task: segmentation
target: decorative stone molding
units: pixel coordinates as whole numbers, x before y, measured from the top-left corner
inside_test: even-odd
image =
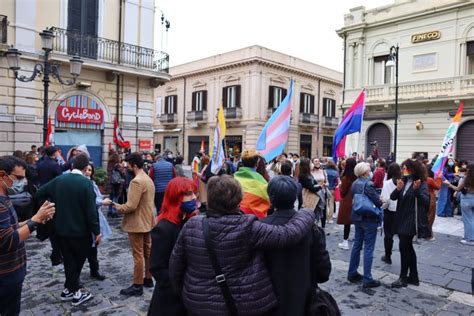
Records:
[[[240,78],[232,75],[229,76],[224,79],[224,82],[227,84],[234,82],[238,83],[236,82],[240,81]]]
[[[16,123],[17,122],[36,122],[36,116],[28,115],[15,115],[14,119]]]
[[[301,89],[304,90],[310,91],[310,92],[314,91],[315,87],[310,83],[303,85],[301,85]]]
[[[169,86],[167,87],[166,87],[165,91],[167,94],[171,94],[175,92],[177,92],[177,88],[173,86]]]
[[[192,84],[192,86],[194,89],[201,89],[206,87],[207,85],[207,83],[200,80],[199,80]]]
[[[329,90],[324,90],[324,91],[323,93],[327,95],[336,96],[336,92],[332,89],[327,89]]]
[[[284,78],[280,76],[278,77],[274,77],[270,78],[270,83],[272,84],[276,83],[278,84],[285,85],[287,83],[287,79]]]

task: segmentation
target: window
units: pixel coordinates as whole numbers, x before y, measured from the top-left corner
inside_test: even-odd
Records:
[[[71,35],[68,36],[68,55],[79,55],[84,57],[96,59],[97,57],[97,43],[98,21],[98,0],[68,0],[68,31],[81,34],[81,38],[79,40],[77,36]]]
[[[272,109],[276,109],[281,103],[286,96],[287,94],[287,90],[283,88],[275,86],[269,86],[269,99],[268,108]]]
[[[468,65],[467,74],[469,75],[473,75],[474,73],[474,41],[469,41],[471,42],[467,42],[467,57]]]
[[[203,91],[199,91],[193,92],[192,97],[192,111],[206,111],[207,109],[207,91],[205,90],[201,90]]]
[[[315,114],[314,111],[315,98],[314,95],[309,94],[305,93],[301,93],[300,96],[300,113],[311,114]]]
[[[241,106],[240,102],[241,86],[239,85],[233,85],[235,86],[231,86],[225,87],[223,89],[223,99],[224,107],[227,108],[234,108],[239,107]]]
[[[386,55],[382,56],[374,57],[374,66],[373,81],[374,85],[383,84],[387,84],[391,83],[391,79],[392,67],[386,67],[386,63],[389,59],[389,55]]]
[[[323,156],[326,157],[331,157],[332,155],[333,138],[330,136],[323,136]]]
[[[165,114],[177,114],[177,95],[170,95],[172,96],[167,96],[165,100]]]
[[[323,116],[326,117],[336,117],[336,101],[333,99],[327,98],[323,98]]]

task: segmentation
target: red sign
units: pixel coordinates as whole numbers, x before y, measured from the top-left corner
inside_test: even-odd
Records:
[[[152,141],[150,140],[140,139],[139,142],[139,150],[143,151],[147,150],[151,150],[152,148]]]
[[[57,111],[57,120],[60,122],[65,122],[69,123],[73,122],[75,123],[96,124],[102,124],[104,120],[103,109],[96,109],[82,108],[72,107],[58,106]]]

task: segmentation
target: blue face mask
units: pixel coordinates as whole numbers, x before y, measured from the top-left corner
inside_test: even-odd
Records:
[[[196,201],[194,198],[193,200],[184,202],[181,203],[181,209],[184,213],[189,214],[195,211],[197,207]]]

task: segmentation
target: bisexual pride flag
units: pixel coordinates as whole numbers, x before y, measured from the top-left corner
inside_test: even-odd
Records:
[[[345,150],[346,136],[361,131],[365,106],[366,92],[364,88],[359,95],[354,103],[344,116],[337,129],[334,136],[332,152],[333,154],[333,161],[336,162],[338,157],[343,157],[345,154]]]
[[[460,105],[456,114],[454,117],[452,122],[448,129],[444,138],[442,146],[439,154],[437,159],[432,168],[435,178],[442,174],[445,165],[449,157],[449,154],[453,152],[454,146],[453,148],[455,138],[459,127],[462,115],[464,105],[464,101],[461,101]]]
[[[293,80],[291,80],[290,85],[289,92],[267,122],[264,127],[256,143],[256,149],[265,159],[268,162],[284,152],[284,150],[288,141],[291,116],[291,103],[293,95]]]

